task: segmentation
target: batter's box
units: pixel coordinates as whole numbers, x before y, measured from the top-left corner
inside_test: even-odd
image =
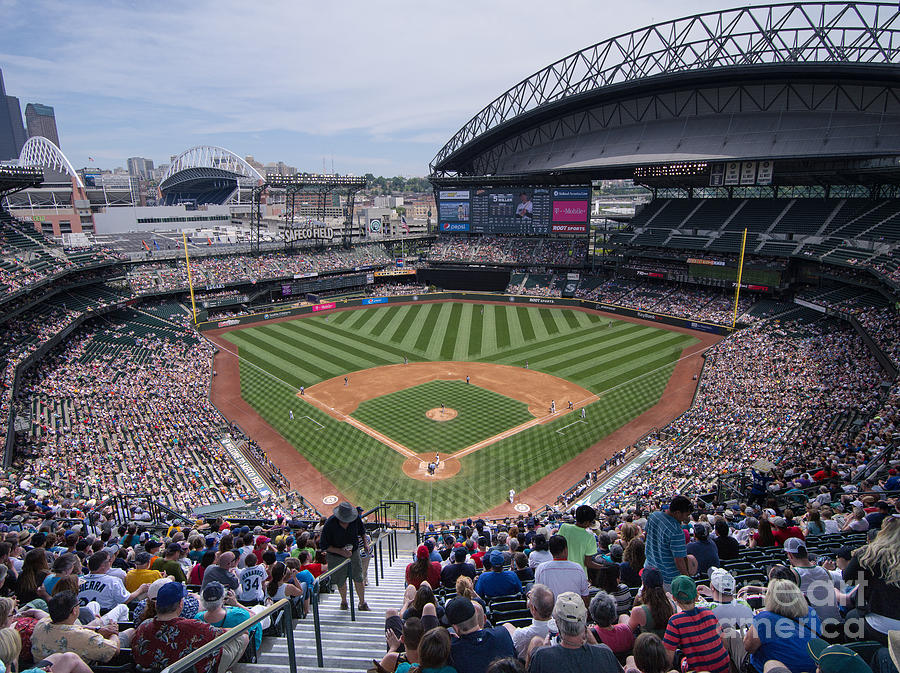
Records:
[[[563,435],[567,434],[564,431],[568,428],[580,423],[583,424],[587,424],[585,420],[577,420],[562,427],[556,430],[557,433]]]

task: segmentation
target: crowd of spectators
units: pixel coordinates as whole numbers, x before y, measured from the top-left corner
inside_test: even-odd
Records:
[[[310,251],[305,249],[300,255],[287,252],[267,253],[255,256],[238,255],[217,257],[199,257],[191,260],[191,278],[194,286],[214,289],[218,285],[229,283],[279,279],[307,273],[324,273],[366,267],[382,266],[391,262],[382,245],[374,244],[355,246],[349,249],[336,247]],[[138,294],[188,288],[187,266],[185,260],[174,260],[170,263],[155,263],[136,265],[129,270],[128,277],[134,291]]]
[[[650,280],[611,278],[597,284],[594,278],[585,278],[576,292],[577,297],[590,300],[610,303],[638,310],[649,311],[720,324],[730,325],[734,316],[734,296],[730,291],[687,284],[676,284]],[[753,322],[755,318],[749,311],[758,299],[745,294],[739,298],[738,311],[738,322],[745,323]]]
[[[533,237],[502,237],[498,236],[458,237],[439,237],[427,252],[427,259],[431,261],[448,262],[463,262],[493,264],[514,264],[528,266],[583,266],[587,252],[587,243],[585,239],[560,239]]]
[[[720,475],[746,471],[755,461],[766,460],[784,466],[816,460],[844,460],[853,466],[892,441],[893,424],[884,424],[884,418],[893,418],[891,396],[882,401],[879,385],[884,375],[858,335],[833,319],[796,323],[790,320],[769,320],[734,334],[709,350],[693,407],[660,431],[661,437],[648,440],[658,444],[661,452],[633,476],[616,494],[608,496],[608,504],[639,501],[643,502],[659,493],[701,493],[711,491]],[[854,422],[880,422],[880,432],[869,426],[858,429]]]

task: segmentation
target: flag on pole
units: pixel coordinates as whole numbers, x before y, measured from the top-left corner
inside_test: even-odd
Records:
[[[149,253],[150,249],[146,241],[142,240],[142,243],[145,249],[146,249]]]
[[[410,231],[406,221],[405,215],[401,215],[401,226],[408,235]]]
[[[153,242],[156,250],[159,250],[159,245],[157,240],[155,239],[153,239]]]

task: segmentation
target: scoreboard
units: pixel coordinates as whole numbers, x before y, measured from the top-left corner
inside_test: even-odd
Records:
[[[441,233],[466,233],[535,235],[547,235],[553,233],[587,233],[589,220],[591,192],[591,186],[557,187],[543,187],[523,186],[500,188],[480,188],[454,191],[440,190],[438,194],[438,221]]]

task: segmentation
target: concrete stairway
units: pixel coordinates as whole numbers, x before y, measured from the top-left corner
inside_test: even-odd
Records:
[[[295,624],[294,637],[298,671],[329,673],[358,673],[371,667],[373,658],[380,660],[386,650],[384,634],[384,612],[389,608],[400,608],[403,600],[405,567],[411,560],[416,538],[409,534],[410,540],[400,533],[399,557],[390,568],[387,553],[384,559],[385,578],[379,578],[379,587],[375,586],[375,560],[371,562],[368,575],[369,585],[366,589],[366,599],[371,612],[356,612],[356,621],[351,623],[349,611],[340,611],[340,595],[336,592],[322,595],[319,602],[323,649],[324,669],[317,666],[314,623],[312,611],[306,618]],[[264,638],[257,664],[240,664],[235,667],[235,673],[286,673],[290,671],[286,638]]]

